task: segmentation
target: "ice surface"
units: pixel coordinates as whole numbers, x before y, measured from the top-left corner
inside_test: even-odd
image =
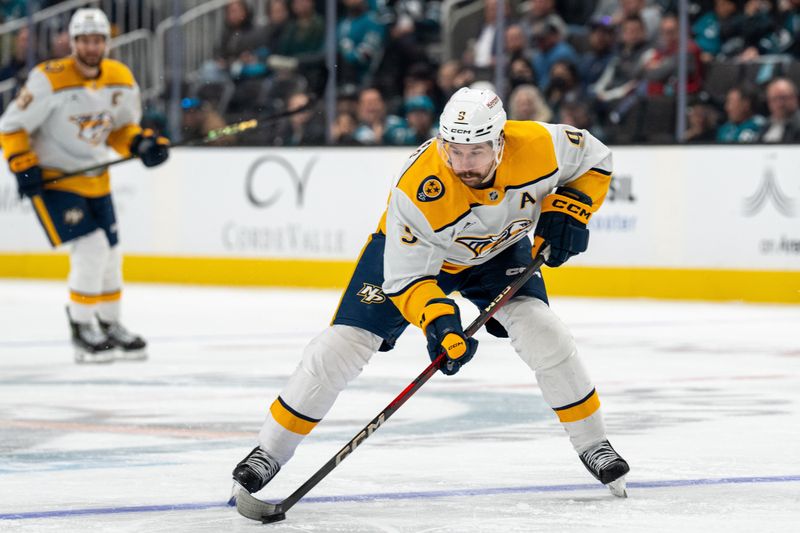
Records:
[[[335,291],[206,288],[129,284],[124,294],[125,324],[149,338],[151,359],[146,363],[122,362],[103,367],[73,364],[63,307],[66,291],[63,283],[4,280],[0,290],[0,531],[216,532],[220,531],[365,532],[799,531],[800,496],[800,307],[554,298],[553,307],[571,328],[603,402],[611,443],[631,463],[627,501],[614,498],[586,472],[535,385],[534,378],[505,341],[479,333],[479,355],[455,377],[435,376],[395,415],[288,513],[286,521],[266,526],[244,519],[226,505],[232,468],[253,446],[265,411],[298,361],[303,345],[328,323],[340,295]],[[429,363],[421,334],[410,329],[393,352],[378,354],[260,497],[281,500],[307,479],[407,385]],[[477,314],[463,301],[465,322]]]

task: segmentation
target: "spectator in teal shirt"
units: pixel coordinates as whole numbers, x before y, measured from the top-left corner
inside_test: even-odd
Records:
[[[339,54],[342,61],[341,83],[353,83],[362,87],[368,80],[368,76],[374,71],[383,54],[385,35],[385,28],[378,21],[374,13],[368,10],[367,0],[343,0],[347,13],[338,26],[337,33]]]
[[[760,132],[764,126],[766,121],[761,115],[756,114],[756,92],[751,88],[744,86],[730,88],[726,96],[725,105],[725,111],[727,115],[727,120],[717,131],[717,142],[748,143],[756,142]]]

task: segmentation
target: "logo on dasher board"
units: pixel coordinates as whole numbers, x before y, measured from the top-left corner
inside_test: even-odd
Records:
[[[743,212],[745,216],[753,216],[760,212],[767,203],[772,203],[779,213],[787,217],[794,217],[796,212],[796,201],[783,192],[778,185],[773,168],[767,167],[764,173],[764,177],[756,191],[750,196],[744,199],[743,204]]]
[[[475,258],[487,256],[494,250],[501,248],[521,234],[527,233],[533,223],[528,219],[520,219],[512,222],[498,234],[486,236],[466,236],[457,238],[456,242],[465,246],[471,250]]]
[[[302,170],[298,171],[286,158],[276,155],[267,155],[258,158],[250,165],[245,178],[245,186],[247,199],[254,206],[260,208],[267,208],[275,204],[281,197],[286,187],[287,177],[289,184],[289,188],[295,195],[296,207],[302,207],[306,187],[308,183],[312,169],[319,158],[315,156],[309,159]]]
[[[367,283],[363,283],[363,287],[358,291],[357,295],[361,297],[361,302],[367,304],[378,304],[383,303],[386,299],[381,287]]]

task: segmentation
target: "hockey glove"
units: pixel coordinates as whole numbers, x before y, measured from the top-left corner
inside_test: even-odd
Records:
[[[535,235],[550,244],[550,251],[545,263],[548,267],[558,267],[571,257],[586,250],[588,245],[589,231],[586,226],[591,216],[592,199],[583,192],[567,187],[558,187],[555,192],[548,195],[544,198],[542,205],[542,212],[535,230]],[[533,251],[534,258],[538,251],[540,246],[534,246]]]
[[[139,157],[146,167],[153,167],[158,165],[167,160],[169,155],[168,150],[169,144],[169,140],[162,136],[156,136],[152,129],[144,129],[141,133],[137,134],[131,141],[130,149],[132,154]]]
[[[463,365],[470,361],[477,349],[478,341],[474,339],[466,337],[461,324],[459,310],[453,299],[443,298],[436,298],[429,301],[420,316],[420,326],[425,333],[427,341],[427,348],[432,362],[444,351],[445,358],[439,370],[447,375],[456,374]]]
[[[18,191],[20,198],[27,196],[31,198],[42,193],[43,187],[42,188],[43,181],[42,170],[38,163],[38,158],[32,150],[18,154],[14,155],[9,159],[9,168],[15,174],[18,184]]]

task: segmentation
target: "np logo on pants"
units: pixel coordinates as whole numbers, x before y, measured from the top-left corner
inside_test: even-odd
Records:
[[[357,295],[361,297],[361,302],[367,304],[378,304],[383,303],[386,299],[381,287],[367,283],[363,283],[363,287],[358,291]]]

